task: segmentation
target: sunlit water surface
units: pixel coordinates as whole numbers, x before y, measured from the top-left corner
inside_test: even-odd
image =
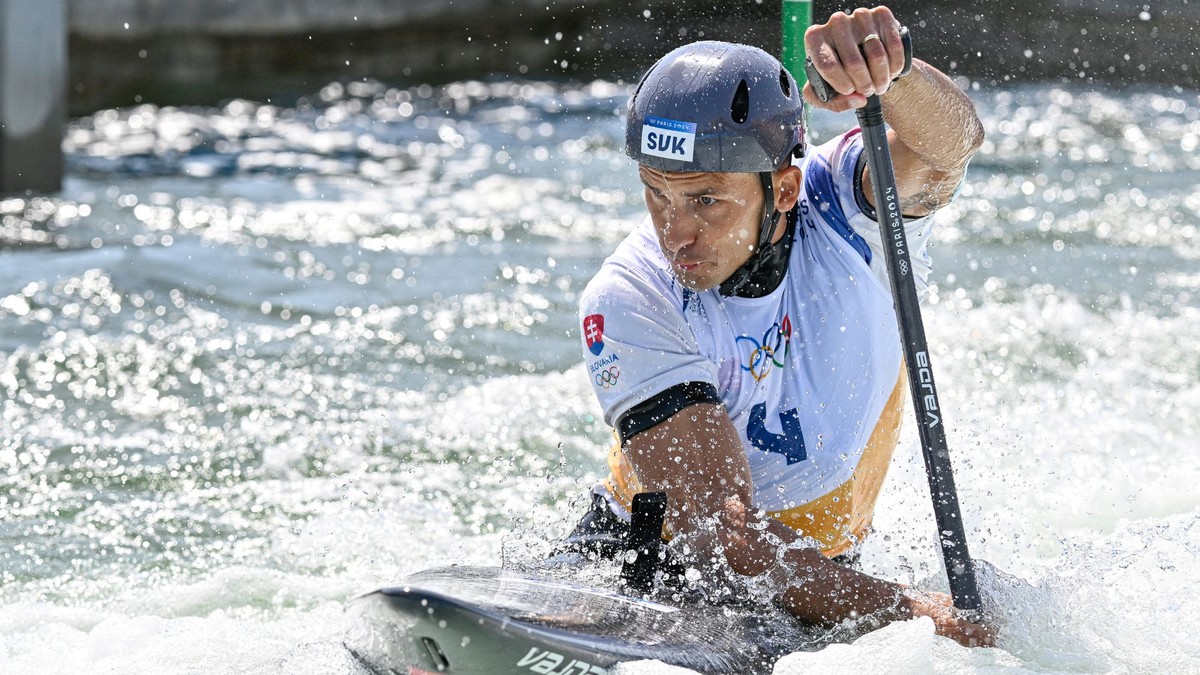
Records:
[[[369,84],[333,85],[287,108],[236,100],[223,108],[106,110],[72,123],[65,141],[70,173],[61,197],[0,200],[0,673],[355,673],[343,645],[347,599],[421,569],[446,563],[495,564],[563,534],[578,515],[609,440],[580,363],[575,312],[578,294],[606,254],[638,221],[642,209],[636,173],[621,151],[624,85],[473,82],[402,90]],[[936,292],[924,309],[949,427],[964,515],[986,595],[1005,608],[1000,649],[971,651],[934,635],[928,621],[895,624],[850,644],[785,657],[775,672],[987,672],[1200,672],[1200,349],[1200,102],[1194,92],[1105,91],[1045,86],[972,92],[989,134],[959,199],[938,217]],[[866,571],[906,583],[935,583],[942,577],[916,436],[908,425],[862,558]],[[812,121],[821,140],[853,123],[853,117],[819,114]],[[646,662],[623,667],[629,673],[676,672]]]

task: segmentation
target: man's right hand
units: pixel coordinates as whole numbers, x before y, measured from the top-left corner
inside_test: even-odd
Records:
[[[626,442],[623,452],[634,467],[643,489],[667,491],[671,505],[668,520],[676,534],[692,535],[716,524],[715,537],[703,538],[711,545],[719,543],[730,570],[746,576],[760,576],[778,561],[788,566],[792,584],[781,595],[782,606],[796,616],[808,622],[832,624],[857,616],[886,615],[889,620],[902,620],[921,615],[933,618],[938,633],[969,646],[991,646],[994,642],[994,632],[963,617],[946,594],[921,594],[833,562],[815,548],[789,548],[779,560],[779,547],[795,542],[797,534],[778,521],[767,518],[750,508],[750,474],[740,440],[723,406],[712,404],[695,404]],[[700,551],[701,556],[713,556],[712,551]]]
[[[953,639],[966,647],[993,647],[997,636],[995,629],[984,624],[968,620],[962,611],[954,607],[952,596],[938,592],[922,592],[909,590],[905,592],[908,607],[913,617],[926,616],[933,620],[937,634]]]
[[[888,7],[880,6],[869,9],[859,8],[852,13],[836,12],[830,16],[827,22],[810,26],[805,34],[805,47],[816,69],[837,94],[834,98],[824,102],[817,97],[811,83],[805,85],[804,96],[809,105],[837,112],[865,107],[869,95],[884,95],[905,67],[905,53],[900,31],[901,25]]]

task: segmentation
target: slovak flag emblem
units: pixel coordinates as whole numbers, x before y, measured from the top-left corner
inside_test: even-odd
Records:
[[[593,355],[598,356],[602,353],[604,346],[603,342],[604,318],[602,314],[594,314],[586,317],[583,321],[583,334],[585,338],[588,349]]]

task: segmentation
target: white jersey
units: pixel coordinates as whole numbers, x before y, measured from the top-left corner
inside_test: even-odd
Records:
[[[770,512],[788,512],[848,486],[884,415],[900,416],[886,409],[900,401],[902,354],[877,223],[862,213],[854,195],[854,175],[862,149],[861,134],[856,129],[815,148],[800,163],[804,184],[788,271],[779,287],[763,298],[724,297],[715,289],[695,293],[677,283],[648,218],[618,246],[586,289],[581,300],[581,321],[588,372],[608,424],[614,426],[625,412],[670,387],[688,382],[710,383],[716,389],[742,441],[753,480],[754,506]],[[906,222],[915,276],[923,287],[931,266],[926,251],[928,218]],[[844,524],[822,538],[829,547],[865,528],[875,494],[865,503],[845,508],[867,507],[854,525]],[[619,512],[629,507],[630,492],[636,477],[615,475],[607,487]],[[609,461],[615,474],[632,471],[619,457]],[[889,429],[892,441],[883,458],[883,472],[894,447],[895,429]]]

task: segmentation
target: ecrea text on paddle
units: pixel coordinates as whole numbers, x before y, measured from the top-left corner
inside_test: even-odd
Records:
[[[918,383],[920,388],[924,393],[923,400],[926,408],[927,426],[932,428],[940,423],[940,418],[934,411],[938,411],[938,403],[933,384],[932,373],[926,351],[920,351],[915,354],[918,370]]]
[[[542,675],[608,675],[607,669],[581,661],[572,659],[560,669],[555,670],[566,659],[563,655],[550,651],[532,647],[525,657],[518,661],[517,666],[526,668],[532,672]]]

